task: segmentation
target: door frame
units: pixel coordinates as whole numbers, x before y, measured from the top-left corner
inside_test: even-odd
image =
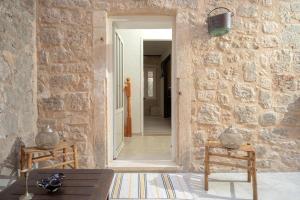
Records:
[[[112,40],[113,26],[114,25],[118,28],[123,28],[133,26],[137,29],[153,29],[172,28],[172,57],[171,61],[172,69],[172,105],[171,128],[172,160],[174,162],[177,164],[181,164],[181,160],[179,152],[178,130],[178,126],[176,124],[178,117],[178,103],[177,105],[178,99],[177,91],[178,89],[178,78],[176,78],[177,68],[175,60],[176,50],[176,18],[173,16],[109,16],[107,23],[107,43],[110,44],[107,49],[107,82],[107,101],[111,103],[114,98],[113,93],[113,58],[113,49],[111,45]],[[113,158],[113,145],[112,147],[113,131],[114,122],[113,105],[109,103],[107,105],[107,139],[106,143],[107,147],[107,153],[106,157],[108,167],[111,166],[114,161]],[[124,22],[125,27],[116,25],[116,22]],[[141,52],[143,49],[143,43],[145,39],[141,38]],[[143,68],[143,53],[140,60]],[[144,129],[143,120],[143,114],[142,116],[142,124],[141,128]],[[143,113],[143,100],[141,106]],[[157,41],[160,39],[153,39],[153,41]],[[143,86],[144,82],[141,82],[142,86]],[[142,90],[142,95],[144,95]]]

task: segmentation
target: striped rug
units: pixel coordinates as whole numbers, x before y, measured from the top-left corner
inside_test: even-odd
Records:
[[[114,178],[113,183],[111,187],[110,198],[113,199],[187,199],[193,199],[192,195],[189,190],[184,180],[182,175],[178,174],[171,174],[149,173],[117,173]]]

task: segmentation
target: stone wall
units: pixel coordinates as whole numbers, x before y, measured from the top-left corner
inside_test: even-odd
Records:
[[[9,179],[16,175],[16,171],[18,164],[18,153],[20,144],[32,145],[34,137],[36,133],[37,108],[36,101],[36,79],[37,75],[36,56],[36,41],[35,37],[36,33],[36,5],[34,0],[28,0],[24,1],[16,0],[2,0],[0,3],[0,144],[1,148],[0,157],[0,174],[5,176]]]
[[[207,10],[223,4],[234,12],[233,29],[231,33],[223,37],[205,39],[205,35],[197,33],[204,20],[191,14],[192,31],[194,36],[191,40],[193,51],[195,98],[193,105],[193,136],[194,140],[193,165],[195,169],[202,168],[203,154],[197,152],[203,152],[203,142],[208,138],[216,138],[227,127],[232,124],[243,134],[245,139],[256,147],[258,161],[258,168],[262,170],[300,170],[300,157],[299,150],[300,146],[299,101],[300,95],[299,80],[299,51],[300,37],[299,33],[300,24],[299,11],[300,1],[262,0],[264,1],[246,1],[239,3],[241,1],[212,1],[206,6]]]
[[[80,162],[82,167],[94,166],[94,163],[91,151],[91,145],[89,141],[92,130],[92,117],[91,113],[93,108],[92,101],[93,78],[92,61],[92,30],[92,13],[90,1],[38,1],[38,27],[37,36],[38,66],[38,106],[39,116],[38,125],[39,129],[48,124],[52,126],[54,130],[58,131],[62,137],[74,140],[78,143],[80,154]]]
[[[178,98],[178,129],[180,140],[179,153],[183,159],[178,164],[186,164],[190,170],[201,170],[203,166],[203,143],[208,138],[217,138],[220,133],[230,125],[234,125],[257,149],[258,169],[267,171],[282,170],[300,170],[299,139],[299,108],[300,82],[299,78],[300,56],[300,0],[294,0],[230,0],[210,1],[188,0],[54,0],[40,1],[38,7],[38,91],[39,125],[51,124],[66,137],[80,142],[81,163],[86,167],[105,166],[106,142],[107,106],[105,100],[105,63],[107,46],[100,42],[105,41],[106,25],[106,12],[111,15],[153,15],[160,14],[176,16],[176,53],[175,58],[177,67],[176,78],[181,80],[178,87],[183,96]],[[207,12],[218,6],[226,6],[234,12],[233,29],[229,35],[213,38],[208,35],[206,22]],[[96,38],[99,46],[95,49]],[[97,57],[99,66],[94,64]],[[98,126],[99,118],[102,124]],[[104,156],[97,161],[100,155]],[[94,143],[99,146],[94,148]],[[96,88],[102,88],[99,92]],[[94,98],[98,98],[97,104]]]

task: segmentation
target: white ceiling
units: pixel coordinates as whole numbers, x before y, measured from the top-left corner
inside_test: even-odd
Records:
[[[171,41],[144,41],[144,55],[163,55],[164,53],[169,52],[171,51],[171,47],[172,43]]]

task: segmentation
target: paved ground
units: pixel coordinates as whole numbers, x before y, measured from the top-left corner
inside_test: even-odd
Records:
[[[195,200],[252,200],[252,191],[251,184],[245,181],[246,179],[246,174],[238,173],[218,173],[210,175],[209,184],[209,191],[207,192],[204,191],[203,182],[203,174],[191,173],[181,173],[189,187],[191,192],[193,195]],[[258,190],[259,200],[300,200],[300,172],[294,173],[258,173]],[[8,181],[4,179],[0,179],[0,187],[6,185]]]
[[[183,175],[190,189],[193,194],[195,199],[204,200],[252,200],[252,188],[250,183],[246,182],[246,174],[238,173],[221,173],[211,174],[209,177],[209,191],[207,192],[204,191],[203,178],[203,174],[188,173]],[[257,177],[258,181],[258,194],[259,200],[300,200],[300,172],[295,173],[258,173]]]

